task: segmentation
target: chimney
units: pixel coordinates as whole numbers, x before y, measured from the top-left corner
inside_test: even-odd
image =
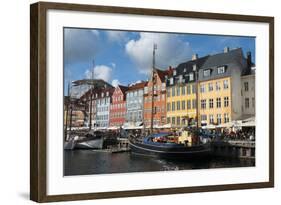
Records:
[[[198,54],[193,54],[192,56],[192,60],[194,60],[198,59]]]
[[[247,64],[248,68],[251,68],[252,62],[251,56],[251,52],[249,50],[247,53]]]
[[[225,47],[224,49],[224,53],[228,53],[230,49],[228,48],[230,47]]]

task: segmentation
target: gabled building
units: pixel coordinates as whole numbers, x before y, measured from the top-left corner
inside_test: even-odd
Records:
[[[142,124],[143,122],[143,98],[144,88],[147,82],[141,82],[129,86],[127,91],[126,92],[126,125],[131,126],[138,126]]]
[[[156,126],[161,126],[167,123],[166,118],[166,81],[172,73],[172,68],[168,68],[170,69],[164,71],[158,69],[154,69],[150,79],[144,88],[144,121],[145,127],[149,127],[151,126],[151,122],[152,116],[153,114],[153,125]],[[154,93],[152,93],[152,87],[154,84]],[[154,96],[153,104],[152,102],[152,96]]]
[[[95,122],[96,128],[101,129],[105,129],[109,127],[110,108],[110,105],[112,101],[112,96],[114,91],[114,87],[110,87],[112,86],[101,89],[101,91],[94,96],[95,105],[96,109],[96,120]]]
[[[88,90],[81,95],[79,99],[80,102],[85,105],[84,112],[84,118],[85,116],[84,122],[84,126],[89,126],[90,124],[90,118],[92,122],[91,124],[92,128],[97,127],[98,127],[97,120],[97,112],[98,114],[97,103],[98,99],[101,98],[103,92],[105,92],[105,89],[115,89],[111,85],[103,80],[97,79],[92,80],[88,79],[84,80],[75,81],[76,84],[80,85],[87,84],[88,86]],[[95,87],[90,86],[92,83]],[[92,108],[92,110],[89,109]],[[91,118],[90,116],[91,113]]]
[[[229,122],[233,120],[238,120],[242,118],[243,112],[242,98],[241,95],[242,86],[241,80],[243,75],[249,73],[251,69],[251,56],[249,52],[245,58],[241,48],[230,50],[229,48],[225,48],[223,53],[219,53],[214,55],[210,55],[199,70],[198,81],[198,86],[199,90],[198,94],[199,110],[199,125],[208,124],[220,124]]]
[[[197,106],[197,98],[196,94],[197,90],[196,73],[202,66],[205,62],[209,56],[206,56],[199,59],[197,55],[193,55],[191,60],[180,64],[173,70],[172,76],[169,77],[167,81],[167,122],[171,123],[172,127],[181,127],[190,125],[194,124],[197,120],[196,118],[197,114],[196,110]]]
[[[125,124],[126,114],[126,92],[128,89],[128,87],[120,85],[118,85],[115,89],[112,96],[112,102],[110,106],[110,124],[111,128],[113,126],[118,127],[123,126],[124,122]]]

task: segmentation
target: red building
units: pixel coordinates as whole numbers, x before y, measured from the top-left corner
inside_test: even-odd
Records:
[[[110,108],[110,118],[109,122],[111,127],[114,126],[119,127],[123,125],[125,121],[126,115],[126,92],[128,89],[128,87],[124,86],[118,85],[115,89],[112,96],[112,102]]]

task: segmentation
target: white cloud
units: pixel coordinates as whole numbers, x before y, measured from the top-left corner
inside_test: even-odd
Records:
[[[119,80],[118,79],[114,79],[114,81],[113,79],[111,84],[115,87],[116,87],[121,84]]]
[[[110,41],[121,42],[126,40],[127,39],[126,32],[122,31],[106,31],[106,33],[108,37],[108,38]]]
[[[64,34],[64,56],[65,62],[66,64],[75,63],[81,63],[85,62],[87,63],[92,62],[93,59],[96,55],[101,49],[102,47],[100,44],[98,31],[94,30],[86,29],[76,29],[66,28]]]
[[[175,66],[182,62],[186,61],[190,59],[192,54],[192,50],[190,44],[187,42],[182,40],[178,35],[174,35],[161,33],[140,33],[140,38],[137,40],[131,40],[125,45],[126,52],[132,60],[136,65],[139,72],[145,74],[149,74],[151,70],[152,66],[152,56],[153,44],[155,43],[157,44],[156,57],[156,67],[162,68],[166,68],[170,65]]]
[[[105,65],[98,65],[94,67],[94,78],[97,79],[101,79],[107,82],[110,82],[112,78],[112,68]],[[86,70],[85,74],[85,78],[90,79],[92,76],[92,71],[88,69],[89,70]]]

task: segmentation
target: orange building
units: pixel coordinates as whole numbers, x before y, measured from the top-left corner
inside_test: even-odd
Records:
[[[171,67],[167,70],[163,71],[158,69],[154,69],[153,74],[144,89],[144,123],[146,128],[150,127],[151,123],[152,115],[152,105],[153,103],[153,123],[155,127],[160,126],[166,124],[166,80],[172,73],[172,69]],[[154,102],[152,103],[152,86],[154,83]],[[154,82],[153,84],[153,80],[154,78]]]

